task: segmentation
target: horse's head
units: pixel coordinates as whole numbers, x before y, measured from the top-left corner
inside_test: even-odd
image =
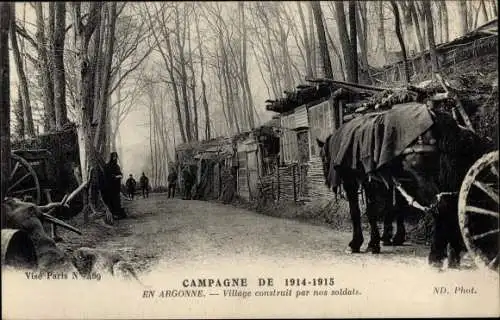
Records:
[[[478,158],[489,150],[489,144],[472,131],[462,127],[447,113],[433,112],[432,115],[434,123],[432,127],[418,138],[415,142],[403,151],[402,160],[402,169],[413,178],[414,182],[412,188],[418,201],[426,205],[431,203],[437,193],[448,191],[455,192],[459,190],[463,179],[467,171]]]
[[[329,150],[328,151],[329,145],[329,140],[331,139],[331,135],[329,135],[325,141],[325,142],[322,141],[317,138],[316,139],[318,145],[320,150],[319,154],[322,162],[322,166],[324,178],[325,179],[325,183],[328,187],[332,186],[329,178],[330,174],[330,164],[331,158]]]

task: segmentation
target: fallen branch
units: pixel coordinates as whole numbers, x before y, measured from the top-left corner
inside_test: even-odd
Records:
[[[81,184],[70,194],[65,196],[61,202],[63,206],[68,206],[68,203],[79,193],[87,186],[89,181],[85,181],[85,182]]]
[[[78,229],[46,213],[42,213],[42,219],[67,229],[76,233],[80,235],[83,233]]]

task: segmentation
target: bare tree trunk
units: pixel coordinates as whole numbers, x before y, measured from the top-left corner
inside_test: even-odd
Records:
[[[360,56],[359,62],[360,61],[361,70],[359,73],[361,76],[361,83],[370,83],[369,72],[367,45],[367,30],[366,11],[366,7],[363,9],[362,5],[366,6],[366,3],[356,2],[356,18],[357,40],[359,45],[361,58]]]
[[[8,178],[10,174],[10,155],[11,151],[10,140],[10,80],[9,57],[9,29],[11,25],[11,19],[14,20],[12,13],[14,5],[8,2],[0,2],[0,87],[0,145],[1,167],[1,199],[4,199],[8,188]],[[1,215],[2,228],[3,227],[4,219],[6,213],[3,210],[4,206],[1,206],[2,210]]]
[[[166,36],[166,40],[167,48],[169,56],[168,58],[169,68],[169,73],[171,84],[174,94],[174,102],[175,102],[178,119],[179,128],[181,136],[183,143],[189,141],[187,137],[186,127],[184,126],[184,122],[182,118],[182,114],[179,94],[176,81],[174,75],[174,69],[173,54],[170,41],[169,36]]]
[[[324,76],[329,79],[333,79],[333,72],[329,53],[328,48],[325,31],[325,27],[323,24],[323,20],[321,7],[319,0],[310,2],[315,20],[320,50],[321,55],[322,59]]]
[[[309,47],[311,51],[311,67],[313,71],[313,76],[314,78],[317,74],[317,64],[316,43],[315,29],[314,20],[314,16],[312,8],[312,6],[308,6],[309,24],[309,38],[310,44],[309,42]]]
[[[353,61],[352,67],[351,82],[359,83],[358,76],[358,63],[357,40],[356,16],[356,1],[352,0],[349,0],[349,24],[350,28],[349,33],[351,52],[352,56],[351,58]]]
[[[492,7],[493,13],[493,15],[494,17],[498,16],[498,11],[497,0],[491,0],[490,3]]]
[[[66,22],[66,4],[63,2],[55,2],[55,24],[53,48],[53,59],[54,95],[55,114],[56,124],[56,129],[60,131],[68,121],[66,105],[66,83],[64,65],[64,46]]]
[[[196,88],[196,77],[194,69],[194,64],[192,51],[191,44],[191,36],[190,27],[188,27],[188,31],[187,36],[188,42],[189,62],[189,66],[191,73],[191,88],[190,86],[191,91],[193,107],[193,122],[194,120],[193,126],[194,140],[197,141],[199,140],[199,131],[198,110]]]
[[[73,39],[74,49],[71,51],[75,53],[77,69],[75,82],[76,86],[75,91],[78,122],[77,132],[78,134],[82,180],[89,182],[89,190],[88,197],[84,197],[84,203],[89,205],[90,209],[98,208],[98,210],[104,210],[105,217],[104,221],[109,224],[113,224],[113,218],[109,209],[104,203],[98,189],[98,170],[104,162],[103,158],[99,154],[93,144],[93,132],[91,123],[93,114],[94,102],[94,88],[95,66],[93,57],[89,56],[89,52],[96,53],[89,50],[90,41],[99,24],[103,2],[91,2],[86,23],[82,23],[81,3],[71,3],[73,19],[73,24],[81,27],[77,28],[73,28]],[[84,210],[84,220],[86,223],[89,219],[89,210]],[[98,28],[96,32],[100,32]]]
[[[223,81],[224,83],[224,78],[222,74],[221,60],[220,56],[217,55],[217,64],[218,62],[217,74],[219,86],[219,90],[217,90],[219,93],[220,101],[225,120],[226,127],[228,132],[232,134],[233,132],[233,128],[234,124],[231,118],[229,110],[227,104],[226,106],[226,101],[224,92],[224,88]]]
[[[327,36],[328,40],[328,41],[334,52],[340,68],[341,80],[345,80],[345,70],[343,60],[341,55],[337,47],[332,38],[330,33],[327,28],[325,28],[325,32]],[[327,25],[323,14],[323,25]]]
[[[108,120],[107,118],[109,105],[108,106],[109,100],[110,76],[114,49],[115,29],[117,16],[117,3],[115,2],[105,3],[105,10],[107,13],[108,20],[107,22],[106,45],[104,48],[105,52],[103,69],[101,70],[100,92],[98,108],[96,113],[97,117],[94,118],[94,122],[97,122],[96,132],[94,138],[94,147],[99,151],[102,147],[99,142],[104,142],[109,134],[106,130],[106,124]]]
[[[14,130],[14,136],[20,138],[18,139],[23,139],[25,135],[25,128],[24,113],[20,86],[18,86],[18,97],[14,105],[14,109],[13,112],[17,125],[17,126],[13,128]]]
[[[175,24],[176,26],[175,35],[177,46],[181,71],[179,76],[181,77],[181,90],[184,108],[185,120],[185,125],[186,135],[188,142],[193,141],[193,131],[188,98],[187,89],[187,81],[186,62],[184,50],[184,45],[185,37],[181,38],[181,32],[185,32],[184,28],[181,29],[180,23],[179,14],[176,6],[175,19]]]
[[[14,18],[10,20],[11,24],[9,34],[10,32],[10,37],[14,59],[14,62],[18,76],[19,80],[19,85],[21,100],[21,104],[23,108],[23,114],[26,120],[25,125],[25,133],[30,137],[34,137],[35,133],[30,99],[27,79],[24,70],[23,64],[18,46],[17,39],[15,19]],[[15,17],[15,7],[13,4],[12,8],[11,17]]]
[[[384,65],[387,61],[387,47],[385,34],[384,19],[383,1],[379,1],[376,3],[376,7],[378,16],[378,40],[377,47],[379,43],[381,46],[382,52],[384,59]]]
[[[309,45],[310,43],[309,37],[304,15],[302,8],[301,2],[297,1],[299,2],[296,2],[298,9],[304,40],[304,45],[306,68],[306,77],[312,77],[313,75],[311,56],[311,49]]]
[[[468,1],[466,2],[467,10],[467,14],[468,30],[472,30],[474,27],[474,4],[476,1]]]
[[[448,42],[449,40],[449,29],[448,12],[447,5],[445,0],[443,0],[440,2],[441,6],[441,10],[440,10],[443,15],[443,25],[442,25],[444,32],[443,42]]]
[[[154,183],[154,173],[155,159],[153,145],[153,129],[154,123],[153,125],[152,110],[152,103],[151,98],[150,96],[149,116],[149,135],[150,153],[151,167],[152,181],[153,185]]]
[[[45,123],[47,132],[55,129],[56,125],[56,121],[54,105],[54,100],[53,81],[50,69],[50,64],[49,57],[47,53],[44,19],[43,11],[41,2],[35,2],[35,8],[37,29],[36,36],[38,48],[39,64],[40,77],[39,82],[42,89],[43,98],[45,114]]]
[[[481,8],[485,23],[487,21],[489,21],[488,12],[487,13],[486,5],[484,0],[480,0],[480,8]]]
[[[202,101],[204,109],[205,119],[205,139],[209,140],[211,137],[211,127],[210,122],[209,107],[206,92],[206,84],[204,78],[204,68],[205,70],[204,61],[204,56],[202,50],[202,46],[200,34],[199,23],[199,19],[197,14],[196,23],[196,27],[198,42],[198,51],[200,58],[200,66],[201,70],[200,79],[202,87]]]
[[[419,48],[419,51],[422,52],[425,50],[425,46],[423,38],[422,31],[420,24],[420,20],[418,16],[416,5],[413,1],[410,1],[408,7],[413,21],[415,33]]]
[[[403,56],[405,68],[405,79],[406,83],[410,83],[410,74],[409,70],[408,59],[403,37],[401,30],[401,21],[399,11],[397,4],[395,0],[391,0],[391,4],[393,9],[395,20],[395,27],[397,36],[401,49]]]
[[[232,132],[240,134],[240,124],[237,117],[235,108],[234,99],[234,94],[232,88],[230,76],[230,72],[228,62],[228,58],[227,53],[225,49],[225,45],[222,38],[222,35],[220,35],[219,40],[221,51],[221,67],[222,65],[221,73],[225,86],[226,106],[230,123],[233,125],[233,128],[236,128],[236,132]]]
[[[170,86],[172,87],[177,117],[177,121],[179,125],[179,130],[183,144],[187,142],[187,140],[184,123],[181,110],[179,94],[174,73],[174,65],[172,47],[170,39],[170,33],[164,28],[160,28],[162,36],[167,48],[167,54],[161,46],[161,42],[156,32],[157,27],[153,23],[153,18],[148,9],[146,11],[150,25],[150,28],[154,37],[157,47],[163,59],[169,78],[170,82]]]
[[[476,29],[479,22],[479,14],[482,13],[484,21],[488,21],[488,15],[486,11],[486,8],[484,0],[480,0],[474,16],[475,16],[474,19],[473,28]]]
[[[346,71],[347,81],[354,82],[353,75],[354,64],[357,64],[357,62],[353,60],[353,57],[351,45],[348,33],[346,19],[344,9],[343,2],[339,1],[334,1],[336,17],[338,31],[342,49]]]
[[[254,104],[251,90],[249,80],[247,67],[247,31],[245,19],[245,10],[243,2],[238,2],[241,14],[241,23],[240,27],[242,28],[242,51],[241,55],[242,59],[241,63],[242,83],[243,94],[246,95],[247,106],[248,118],[250,129],[255,127]]]
[[[468,23],[468,18],[467,1],[465,0],[460,0],[458,1],[459,9],[459,16],[460,20],[459,22],[461,35],[465,35],[468,31],[468,27],[469,21]]]
[[[430,4],[431,3],[423,0],[422,4],[425,16],[425,20],[427,28],[428,39],[430,52],[432,71],[434,76],[439,70],[438,62],[435,42],[434,35],[434,28],[432,14]]]

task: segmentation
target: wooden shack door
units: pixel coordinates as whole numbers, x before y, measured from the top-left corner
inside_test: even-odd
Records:
[[[250,192],[248,188],[247,156],[247,152],[245,151],[239,151],[238,154],[238,161],[237,192],[239,196],[247,200],[249,200],[250,196]]]
[[[258,171],[258,167],[257,150],[253,150],[246,153],[247,155],[247,177],[250,200],[255,198],[258,197],[258,179],[259,175]]]

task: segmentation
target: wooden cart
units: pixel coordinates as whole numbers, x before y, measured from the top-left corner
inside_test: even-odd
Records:
[[[478,266],[498,270],[499,264],[499,245],[500,241],[499,226],[499,150],[497,150],[484,155],[474,163],[467,173],[461,186],[459,197],[458,213],[459,217],[459,222],[464,241],[469,253],[473,256],[475,262]]]

